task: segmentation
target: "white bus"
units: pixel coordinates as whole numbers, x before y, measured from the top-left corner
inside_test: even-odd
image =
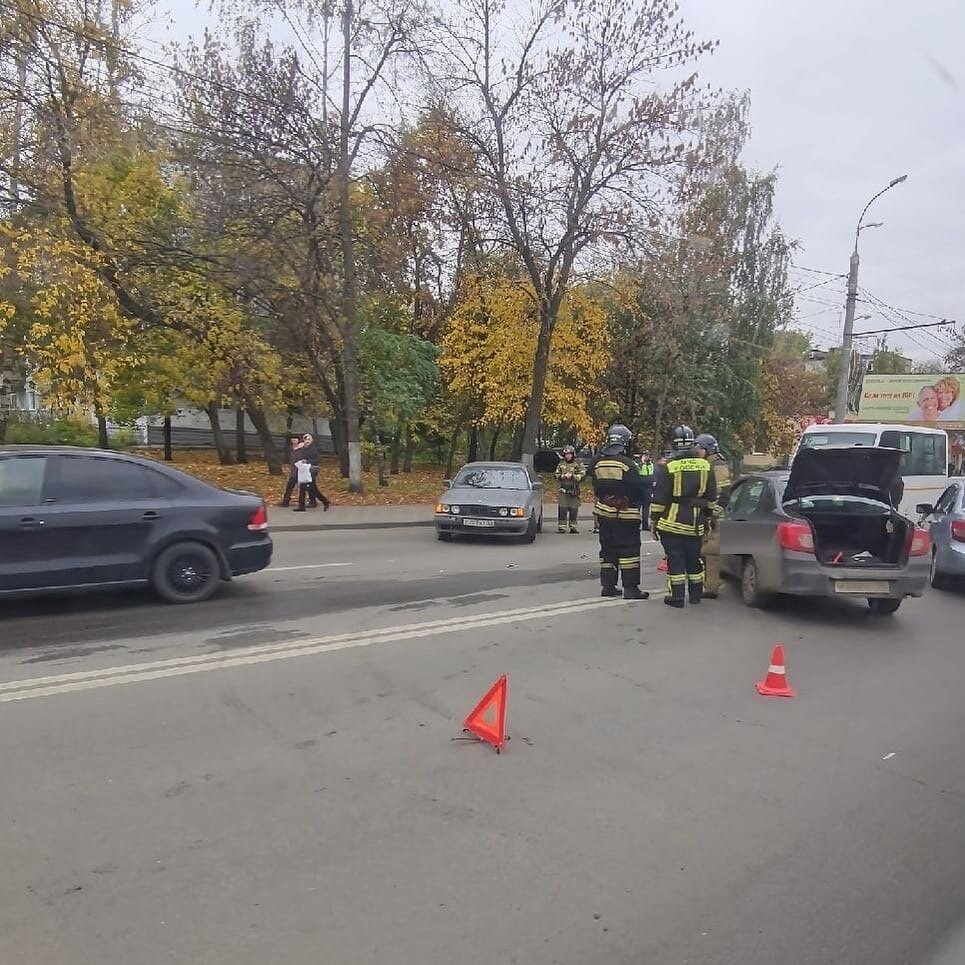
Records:
[[[853,445],[900,449],[904,454],[900,462],[904,489],[899,510],[905,516],[914,519],[918,516],[914,508],[921,503],[934,504],[948,486],[948,439],[945,430],[897,424],[860,423],[812,425],[806,428],[795,450],[806,447],[819,447],[841,445]]]

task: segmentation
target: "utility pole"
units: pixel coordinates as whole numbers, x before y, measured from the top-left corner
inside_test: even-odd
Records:
[[[862,211],[856,229],[854,246],[850,261],[847,288],[844,328],[841,347],[835,410],[835,422],[840,424],[845,421],[848,411],[848,388],[856,304],[857,300],[859,259],[858,246],[860,233],[865,227],[881,227],[881,222],[866,225],[862,222],[868,209],[875,200],[890,189],[906,180],[907,174],[894,179],[883,189],[870,199]]]

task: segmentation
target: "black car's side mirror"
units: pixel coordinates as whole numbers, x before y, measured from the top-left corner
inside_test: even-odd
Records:
[[[450,479],[445,479],[444,478],[443,483],[445,489],[450,489],[452,485],[452,480]]]
[[[931,515],[934,511],[934,506],[926,503],[921,503],[916,506],[916,513],[922,516],[926,516]]]

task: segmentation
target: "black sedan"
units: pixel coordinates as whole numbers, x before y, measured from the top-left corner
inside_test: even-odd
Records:
[[[124,453],[65,447],[0,446],[0,597],[68,591],[151,585],[161,598],[172,603],[194,603],[210,598],[225,580],[264,569],[271,561],[272,547],[264,501],[257,495],[218,489],[164,464]]]

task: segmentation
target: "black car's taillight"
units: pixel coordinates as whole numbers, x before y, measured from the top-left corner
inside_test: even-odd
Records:
[[[268,530],[268,514],[266,505],[262,503],[249,520],[248,525],[248,529],[255,532]]]

